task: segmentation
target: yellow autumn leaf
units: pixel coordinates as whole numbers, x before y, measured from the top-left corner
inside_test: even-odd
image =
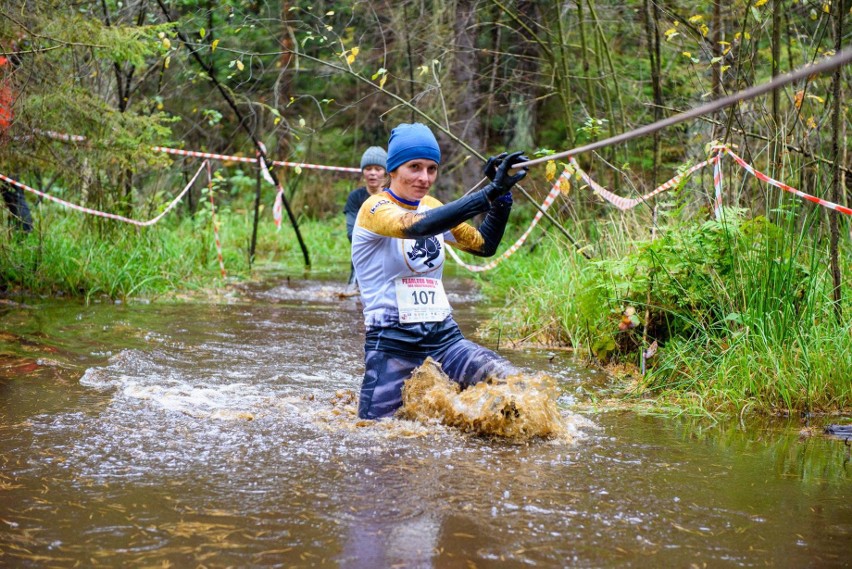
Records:
[[[691,58],[692,56],[691,52],[683,51],[682,54],[684,57]]]
[[[812,129],[816,129],[817,125],[817,124],[814,117],[810,116],[807,121],[807,123],[808,127]]]
[[[278,125],[280,123],[281,119],[281,117],[275,117],[274,122],[273,120],[274,125]]]
[[[347,64],[352,64],[355,60],[360,51],[360,47],[355,47],[349,51],[347,56],[346,57]]]
[[[243,71],[244,69],[244,65],[241,60],[236,60],[236,66],[239,71]]]
[[[827,2],[823,4],[823,12],[827,14],[830,14],[830,10],[831,4]]]
[[[164,48],[168,50],[169,49],[171,48],[171,43],[169,38],[168,37],[164,37],[162,40],[162,44]]]
[[[691,23],[697,23],[703,21],[703,16],[701,15],[693,15],[687,20]]]
[[[383,88],[385,84],[387,79],[387,75],[385,74],[383,74],[379,82],[379,87],[382,88]]]
[[[754,5],[755,7],[759,7],[767,3],[768,0],[757,0]]]
[[[794,96],[794,104],[797,109],[800,109],[804,98],[804,92],[805,91],[801,90],[797,92],[796,92]]]
[[[546,178],[550,183],[554,180],[556,173],[556,164],[554,160],[549,160],[546,164],[546,168],[545,172]]]
[[[211,52],[215,52],[220,40],[219,39],[215,39],[211,44]]]
[[[298,175],[301,174],[302,170],[302,168],[298,165],[297,164],[294,168],[294,172]]]
[[[576,169],[574,165],[570,163],[565,167],[564,171],[567,175],[567,176],[571,177],[576,175]]]
[[[167,56],[164,61],[164,68],[167,69],[169,68],[170,62],[170,56]]]
[[[570,179],[566,176],[562,176],[559,180],[559,187],[560,191],[563,195],[568,196],[570,192],[571,188],[571,184]]]

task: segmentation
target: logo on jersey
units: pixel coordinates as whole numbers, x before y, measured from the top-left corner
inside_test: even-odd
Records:
[[[370,210],[370,214],[375,214],[376,210],[381,206],[385,204],[388,204],[393,203],[389,200],[385,199],[380,199]]]
[[[412,243],[410,250],[406,253],[410,261],[422,260],[422,263],[431,269],[435,267],[433,261],[439,257],[441,252],[441,244],[436,236],[431,236],[411,241],[407,239],[405,244]]]

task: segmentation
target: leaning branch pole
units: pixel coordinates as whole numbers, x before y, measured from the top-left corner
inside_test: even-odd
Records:
[[[249,126],[243,115],[239,110],[234,100],[228,91],[216,78],[211,68],[201,58],[196,49],[192,47],[188,39],[182,31],[176,27],[176,31],[181,42],[190,50],[190,54],[205,72],[210,81],[214,84],[237,117],[240,125],[247,133],[255,146],[261,165],[270,164],[263,146]],[[297,221],[284,192],[282,190],[282,201],[294,230],[303,255],[306,268],[310,268],[309,254],[299,229]],[[162,0],[156,0],[166,19],[171,23],[175,23]],[[269,173],[276,187],[281,187],[277,175],[269,168]]]

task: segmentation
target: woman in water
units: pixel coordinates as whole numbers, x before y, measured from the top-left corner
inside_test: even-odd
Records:
[[[375,419],[391,416],[402,406],[402,386],[413,370],[431,356],[451,379],[465,387],[492,377],[503,378],[518,371],[508,361],[492,351],[464,338],[452,315],[442,282],[446,244],[481,257],[493,256],[500,242],[512,207],[511,187],[526,175],[526,167],[510,173],[513,166],[529,160],[519,152],[491,157],[484,168],[490,184],[445,205],[428,194],[438,175],[441,155],[436,139],[427,126],[416,123],[400,125],[391,132],[388,145],[387,169],[390,179],[389,187],[370,197],[361,208],[352,234],[352,258],[364,308],[366,330],[365,353],[365,374],[360,393],[358,414],[360,418]],[[485,218],[477,228],[465,222],[484,212]]]

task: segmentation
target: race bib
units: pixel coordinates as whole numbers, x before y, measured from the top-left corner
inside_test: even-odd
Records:
[[[400,277],[395,280],[396,294],[400,323],[429,322],[436,322],[441,321],[451,314],[451,309],[441,280],[423,277]]]

